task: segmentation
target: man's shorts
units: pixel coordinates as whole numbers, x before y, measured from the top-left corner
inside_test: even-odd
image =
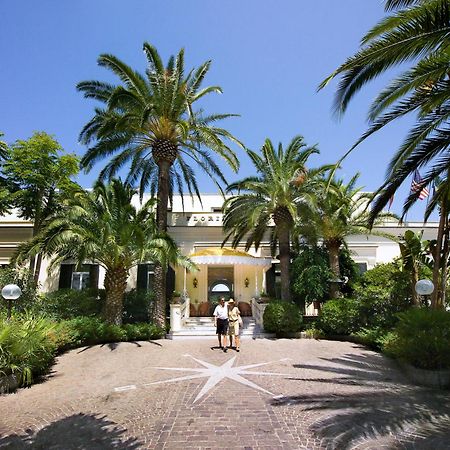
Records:
[[[218,317],[217,321],[217,325],[216,334],[221,335],[227,335],[228,333],[228,319],[219,319]]]

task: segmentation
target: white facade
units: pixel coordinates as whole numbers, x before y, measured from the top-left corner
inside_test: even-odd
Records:
[[[216,194],[202,194],[202,203],[196,198],[174,196],[173,203],[168,219],[169,232],[186,256],[207,248],[220,248],[223,242],[221,210],[224,198]],[[373,235],[353,235],[346,240],[354,261],[370,269],[378,263],[388,262],[399,255],[399,248],[397,243],[386,238]],[[258,266],[233,265],[222,273],[232,274],[233,293],[237,300],[249,303],[252,297],[257,296],[265,286],[265,269]],[[8,264],[10,258],[19,243],[30,238],[32,234],[32,223],[22,220],[13,214],[0,217],[0,264]],[[199,266],[200,270],[195,273],[187,273],[181,268],[175,268],[175,290],[180,291],[186,290],[192,304],[197,305],[208,300],[211,286],[211,266]],[[428,223],[408,222],[402,225],[391,223],[374,229],[397,237],[403,235],[407,229],[417,232],[424,230],[424,239],[435,239],[437,234],[437,223]],[[58,289],[59,275],[58,269],[48,275],[48,261],[43,261],[40,279],[41,290],[50,291]],[[270,257],[269,241],[262,243],[258,251],[250,250],[250,254],[257,257]],[[127,286],[131,289],[137,285],[137,269],[133,269]],[[103,286],[104,270],[99,268],[99,287]],[[138,205],[138,198],[134,200]]]

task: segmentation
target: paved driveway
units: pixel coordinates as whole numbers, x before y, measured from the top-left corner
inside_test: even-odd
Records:
[[[241,353],[211,349],[215,340],[166,341],[124,343],[91,347],[74,350],[59,357],[53,371],[47,380],[29,389],[23,389],[14,394],[0,396],[0,448],[15,449],[216,449],[220,448],[253,449],[450,449],[450,393],[410,386],[389,359],[351,343],[326,341],[281,339],[244,341]]]

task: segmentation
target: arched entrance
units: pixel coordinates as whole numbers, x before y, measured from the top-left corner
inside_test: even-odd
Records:
[[[270,268],[272,263],[270,258],[259,257],[253,256],[246,252],[235,249],[206,247],[198,250],[189,257],[202,269],[194,275],[190,275],[187,281],[185,276],[184,284],[192,305],[196,308],[195,315],[204,316],[210,316],[219,298],[223,296],[227,300],[232,297],[237,302],[238,306],[242,304],[248,310],[250,306],[252,297],[257,297],[265,285],[265,272]]]
[[[234,266],[207,266],[208,288],[208,297],[209,301],[213,304],[217,303],[219,298],[223,296],[227,300],[233,296],[234,284]]]

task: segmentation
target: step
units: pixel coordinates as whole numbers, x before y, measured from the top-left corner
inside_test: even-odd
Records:
[[[194,331],[185,330],[181,330],[176,332],[169,332],[166,336],[166,338],[171,340],[186,339],[214,339],[214,343],[217,339],[217,335],[215,333]],[[271,339],[276,338],[274,334],[260,332],[256,334],[243,334],[239,337],[244,340],[253,339]]]
[[[187,321],[199,323],[214,323],[214,319],[212,318],[207,317],[203,318],[193,317],[190,317],[185,319],[185,321]],[[243,322],[246,323],[255,323],[255,319],[251,318],[243,318]]]

